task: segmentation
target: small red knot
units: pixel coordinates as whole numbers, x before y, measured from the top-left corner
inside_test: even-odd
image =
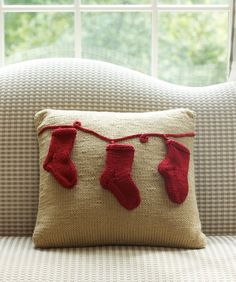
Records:
[[[76,121],[73,123],[73,127],[78,128],[82,127],[81,126],[81,122],[80,121]]]
[[[167,142],[169,139],[166,134],[163,134],[163,137]]]
[[[139,138],[140,140],[140,142],[144,143],[148,142],[149,139],[147,135],[143,134],[141,134]]]

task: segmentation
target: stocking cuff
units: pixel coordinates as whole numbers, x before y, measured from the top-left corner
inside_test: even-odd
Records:
[[[56,136],[62,136],[64,137],[69,135],[69,136],[73,135],[74,137],[77,133],[77,130],[74,128],[57,128],[59,129],[54,129],[52,132],[52,136],[58,137]]]
[[[172,144],[177,148],[182,151],[187,152],[185,153],[190,153],[188,148],[182,144],[172,139],[167,139],[166,142],[167,146],[168,144]]]
[[[109,151],[107,150],[120,151],[134,151],[134,149],[133,145],[127,144],[111,144],[107,145],[106,150]]]

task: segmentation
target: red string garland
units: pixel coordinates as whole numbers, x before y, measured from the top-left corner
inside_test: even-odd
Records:
[[[185,137],[193,137],[195,136],[195,132],[180,133],[173,134],[175,133],[166,133],[168,134],[160,133],[142,133],[131,135],[126,136],[118,138],[110,138],[99,133],[91,129],[83,127],[80,121],[76,121],[71,125],[49,125],[45,126],[40,130],[38,134],[42,134],[45,130],[51,129],[66,128],[76,128],[76,129],[93,135],[102,140],[112,144],[112,143],[116,143],[122,141],[137,138],[139,138],[140,142],[144,143],[148,142],[150,136],[151,137],[158,137],[162,138],[166,140],[170,137],[178,138]]]

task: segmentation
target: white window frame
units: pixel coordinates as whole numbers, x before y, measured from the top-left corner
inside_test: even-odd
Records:
[[[4,48],[5,44],[4,39],[4,14],[8,12],[74,12],[75,44],[75,57],[80,58],[81,56],[81,13],[85,12],[151,12],[152,20],[151,57],[151,76],[158,77],[157,59],[158,55],[158,42],[157,38],[158,34],[158,12],[186,12],[223,11],[228,12],[228,17],[229,21],[228,26],[228,70],[229,68],[229,62],[231,45],[232,23],[232,14],[233,0],[230,0],[230,4],[220,5],[189,5],[191,4],[183,5],[169,5],[159,4],[157,0],[151,0],[151,3],[146,5],[116,5],[118,4],[110,5],[82,5],[80,0],[74,0],[74,4],[68,5],[5,5],[2,0],[0,0],[0,66],[4,66],[5,52]]]

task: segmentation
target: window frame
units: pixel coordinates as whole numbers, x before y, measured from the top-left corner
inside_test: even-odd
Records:
[[[37,5],[22,5],[18,4],[14,5],[3,4],[4,0],[0,0],[0,67],[4,66],[5,56],[4,19],[5,13],[16,12],[70,12],[74,13],[74,24],[75,38],[74,42],[75,56],[77,58],[81,58],[81,14],[84,12],[150,12],[152,20],[151,29],[151,70],[150,72],[153,77],[158,77],[158,16],[159,12],[199,12],[212,11],[219,12],[224,11],[228,13],[228,39],[227,62],[227,74],[229,71],[230,63],[231,43],[233,19],[233,0],[230,0],[228,4],[198,4],[200,5],[192,4],[161,4],[156,0],[151,0],[150,4],[141,5],[131,4],[123,4],[119,5],[115,4],[109,5],[95,4],[97,5],[89,4],[90,5],[81,4],[81,0],[74,0],[74,4],[66,5],[61,4],[55,5],[45,5],[41,4]]]

